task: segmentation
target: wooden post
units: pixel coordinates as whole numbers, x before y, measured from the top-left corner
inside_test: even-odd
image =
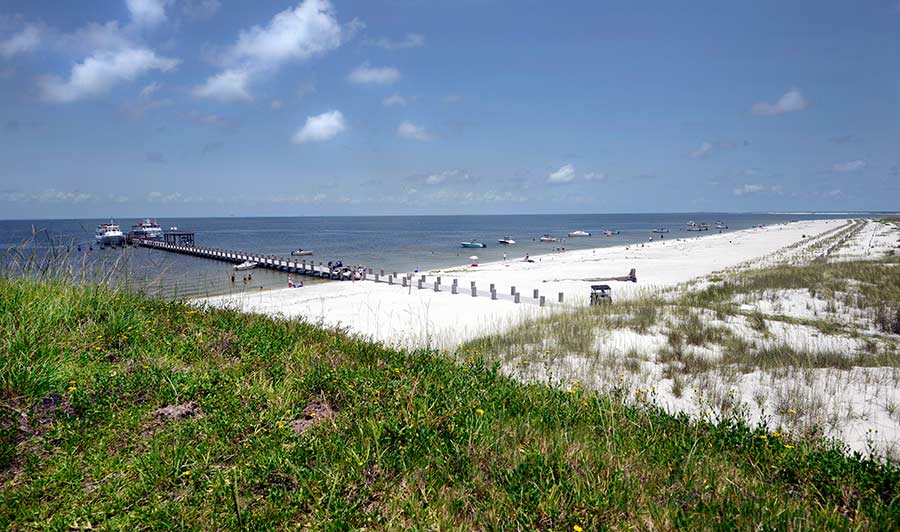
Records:
[[[475,286],[474,281],[471,287],[471,293],[472,297],[477,297],[477,290]]]
[[[491,290],[491,299],[493,300],[497,300],[497,294],[496,290]]]
[[[558,295],[558,301],[559,303],[563,303],[564,299],[564,294],[563,292],[559,292]]]
[[[422,289],[423,287],[423,280],[421,279],[420,278],[417,282],[417,287],[418,289]]]
[[[458,285],[455,283],[454,282],[451,286],[451,294],[457,294],[458,289]]]
[[[394,279],[394,277],[392,276],[388,276],[388,283],[389,285],[393,285]]]
[[[520,293],[516,292],[514,295],[514,302],[518,304],[519,302],[520,304]]]
[[[539,297],[539,291],[538,289],[534,289],[533,293],[533,297],[534,299],[538,299]]]
[[[515,296],[516,292],[516,288],[515,286],[511,286],[510,293],[510,295]]]
[[[540,296],[540,306],[543,307],[545,306],[545,296]]]
[[[440,285],[439,281],[435,281],[434,284],[434,290],[435,292],[439,292],[440,290]]]
[[[402,287],[407,287],[407,283],[408,281],[407,277],[404,276],[402,279]]]

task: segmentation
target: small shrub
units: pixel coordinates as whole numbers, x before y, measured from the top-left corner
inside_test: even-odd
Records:
[[[900,334],[900,307],[894,308],[882,304],[875,312],[875,324],[881,331],[893,334]]]

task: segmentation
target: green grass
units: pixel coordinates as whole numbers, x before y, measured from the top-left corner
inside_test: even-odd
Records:
[[[850,456],[830,444],[788,440],[729,421],[715,425],[628,405],[622,394],[598,395],[516,383],[476,356],[458,363],[432,352],[398,352],[303,323],[276,320],[225,310],[196,310],[188,306],[99,289],[0,279],[0,528],[13,530],[232,529],[554,530],[643,529],[890,529],[900,521],[900,470],[894,466]],[[313,404],[335,413],[305,420],[311,428],[298,434],[290,428]],[[156,411],[171,405],[190,405],[193,416],[164,420]],[[646,325],[650,311],[635,309],[634,326]]]

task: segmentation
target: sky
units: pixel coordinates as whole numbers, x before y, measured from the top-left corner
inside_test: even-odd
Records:
[[[900,206],[900,0],[822,1],[661,1],[323,0],[109,0],[86,2],[3,1],[0,5],[0,219],[119,217],[670,212],[899,210]]]

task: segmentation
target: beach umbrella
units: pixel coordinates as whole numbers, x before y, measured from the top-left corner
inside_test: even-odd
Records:
[[[478,256],[473,255],[468,258],[471,260],[477,260],[478,258]]]

